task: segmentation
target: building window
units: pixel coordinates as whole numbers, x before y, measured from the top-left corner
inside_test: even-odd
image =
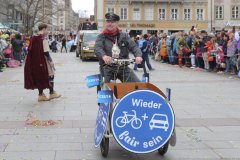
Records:
[[[63,23],[63,18],[61,18],[61,23]]]
[[[145,20],[153,20],[153,8],[146,8],[145,11]]]
[[[216,6],[215,9],[215,18],[218,19],[223,19],[223,7],[221,6]]]
[[[203,21],[203,9],[197,9],[197,21]]]
[[[16,21],[18,18],[18,11],[14,12],[16,13],[15,16]]]
[[[133,8],[133,19],[136,20],[140,20],[141,19],[140,12],[140,8]]]
[[[191,18],[191,10],[189,9],[184,9],[184,20],[190,20]]]
[[[128,18],[127,19],[128,15],[127,12],[127,8],[121,8],[121,19],[123,20],[127,20]]]
[[[114,8],[107,8],[107,13],[114,13]]]
[[[165,20],[165,12],[166,14],[165,10],[166,9],[159,9],[159,20]]]
[[[171,10],[171,19],[173,20],[177,20],[178,18],[178,9],[174,8],[172,9]]]
[[[239,7],[237,6],[233,6],[232,9],[232,19],[238,19],[239,17]]]

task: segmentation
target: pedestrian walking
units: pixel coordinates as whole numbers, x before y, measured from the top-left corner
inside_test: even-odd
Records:
[[[61,43],[62,42],[61,54],[62,52],[62,50],[64,47],[67,54],[67,43],[66,45],[67,41],[65,35],[62,39]]]
[[[150,42],[148,40],[148,35],[146,34],[144,34],[143,39],[144,39],[143,43],[142,48],[140,48],[142,52],[143,64],[144,66],[145,64],[146,63],[149,70],[154,70],[154,68],[152,68],[152,67],[149,60],[150,44],[149,44]],[[134,66],[134,70],[137,70],[137,66],[139,65],[135,64]]]
[[[21,63],[23,62],[22,53],[23,41],[21,40],[21,36],[20,34],[16,34],[14,39],[12,39],[12,46],[14,59],[19,61]]]
[[[38,89],[39,92],[38,101],[47,101],[55,98],[59,98],[61,95],[57,94],[55,90],[54,89],[54,73],[55,69],[54,64],[51,57],[49,53],[50,51],[49,45],[47,39],[46,41],[45,36],[47,33],[47,25],[45,24],[40,24],[38,27],[39,31],[38,35],[33,36],[31,39],[30,45],[28,48],[28,54],[26,60],[24,71],[24,85],[25,89]],[[43,92],[43,90],[47,88],[48,88],[50,92],[49,91],[50,95],[48,99]]]

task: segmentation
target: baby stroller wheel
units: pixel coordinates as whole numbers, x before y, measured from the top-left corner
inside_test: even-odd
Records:
[[[162,145],[162,147],[158,149],[158,153],[163,156],[166,152],[167,154],[169,144],[169,140],[166,144],[165,143],[163,147]]]
[[[109,138],[105,137],[103,137],[102,142],[101,140],[100,147],[101,153],[103,157],[107,157],[108,156],[109,146]]]

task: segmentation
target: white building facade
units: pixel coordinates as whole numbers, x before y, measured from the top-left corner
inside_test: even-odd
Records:
[[[240,0],[209,0],[209,7],[211,7],[212,13],[212,23],[210,20],[210,28],[212,24],[212,27],[216,30],[220,30],[223,28],[225,28],[227,30],[231,30],[233,25],[240,29]]]

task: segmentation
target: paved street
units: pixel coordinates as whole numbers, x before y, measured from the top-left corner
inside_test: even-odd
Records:
[[[56,72],[55,87],[56,91],[62,94],[62,98],[45,102],[37,103],[37,91],[24,90],[23,85],[23,68],[7,69],[2,73],[0,73],[0,160],[103,160],[99,148],[93,147],[93,134],[98,107],[96,101],[96,88],[87,88],[85,84],[85,76],[98,73],[98,62],[94,61],[83,62],[76,58],[74,53],[68,54],[52,53],[53,60],[55,61]],[[160,159],[164,160],[189,159],[240,159],[240,96],[239,92],[240,88],[240,79],[227,75],[220,75],[213,73],[201,72],[185,68],[181,69],[175,66],[159,63],[152,61],[155,71],[150,72],[150,81],[164,91],[166,87],[172,88],[172,105],[175,112],[177,131],[177,144],[174,148],[170,146],[168,151],[163,158],[156,152],[148,154],[134,154],[126,151],[118,145],[116,141],[112,138],[110,144],[110,149],[108,159],[113,160],[155,160]],[[137,73],[140,77],[143,72],[140,70]],[[57,124],[50,126],[50,122]],[[47,89],[44,94],[48,94]]]

